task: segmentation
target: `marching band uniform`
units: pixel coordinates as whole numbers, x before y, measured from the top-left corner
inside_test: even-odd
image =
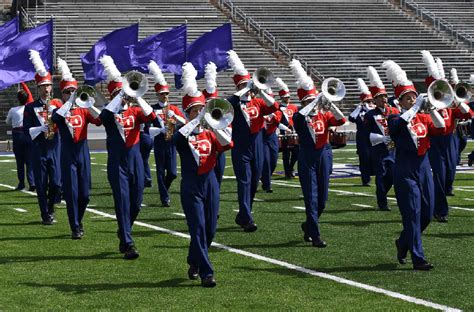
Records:
[[[176,152],[176,148],[171,136],[167,137],[167,132],[158,134],[154,138],[154,153],[156,165],[157,181],[162,206],[169,207],[170,203],[169,189],[172,183],[177,176]],[[148,68],[150,72],[154,77],[156,83],[154,84],[155,91],[159,99],[158,103],[152,106],[156,115],[161,118],[156,120],[152,126],[163,128],[167,127],[169,134],[173,134],[176,130],[171,129],[169,124],[175,123],[177,127],[184,124],[185,120],[184,116],[178,107],[168,103],[169,87],[159,67],[154,61],[150,61]],[[164,124],[157,125],[159,119]]]
[[[24,112],[23,128],[25,135],[29,135],[32,140],[32,147],[31,151],[33,168],[36,188],[39,206],[41,212],[42,224],[47,225],[51,225],[55,222],[54,215],[54,205],[60,193],[61,183],[60,158],[60,148],[59,135],[56,127],[51,125],[50,119],[54,109],[61,107],[62,103],[57,98],[47,102],[51,93],[52,79],[51,74],[46,70],[38,52],[30,49],[30,57],[35,67],[36,72],[35,79],[37,85],[40,90],[40,96],[37,100],[26,105]],[[51,131],[51,137],[47,139],[45,135]]]
[[[151,172],[149,164],[149,157],[154,144],[153,140],[148,132],[149,126],[150,128],[150,123],[140,124],[140,154],[141,152],[144,168],[144,187],[152,187],[152,179]]]
[[[305,241],[312,241],[312,245],[319,248],[326,247],[326,243],[321,239],[318,223],[319,218],[324,210],[328,196],[329,180],[332,164],[332,159],[328,153],[328,128],[331,126],[339,126],[344,124],[346,120],[338,108],[332,102],[330,111],[315,110],[322,95],[318,95],[313,82],[303,69],[300,62],[296,60],[292,60],[290,64],[293,73],[297,79],[298,87],[297,94],[303,106],[293,118],[295,128],[300,140],[300,150],[298,162],[298,172],[305,203],[306,221],[302,223],[302,227]]]
[[[118,226],[118,235],[120,240],[119,251],[124,254],[124,259],[130,260],[137,258],[139,254],[135,247],[131,232],[133,224],[139,213],[143,197],[144,183],[144,175],[143,162],[140,151],[139,138],[140,124],[153,121],[156,117],[151,107],[141,98],[137,98],[138,106],[122,106],[123,94],[121,76],[110,56],[104,55],[100,60],[108,74],[108,90],[111,97],[119,92],[102,111],[99,116],[105,128],[107,137],[107,149],[108,153],[107,170],[108,179],[113,192],[115,209]]]
[[[262,188],[265,192],[269,193],[273,192],[271,185],[271,177],[276,167],[278,158],[279,148],[278,137],[276,133],[280,123],[283,115],[281,111],[277,111],[264,117],[264,127],[262,130],[262,134],[264,153],[263,169],[261,178],[262,184]]]
[[[182,108],[191,120],[174,135],[177,149],[180,155],[182,176],[180,193],[182,206],[185,213],[191,239],[187,261],[189,265],[188,275],[190,279],[197,279],[199,273],[203,287],[212,287],[216,286],[213,267],[209,259],[208,251],[216,232],[219,203],[219,187],[214,170],[217,154],[231,148],[232,144],[229,132],[218,130],[213,131],[201,128],[199,124],[205,113],[202,108],[205,104],[205,97],[197,88],[195,77],[197,73],[191,63],[184,63],[183,68],[183,87],[187,94],[183,98]],[[201,111],[198,116],[199,108]]]
[[[25,166],[26,168],[26,175],[29,186],[29,191],[35,191],[35,185],[32,165],[31,140],[30,136],[24,133],[23,124],[23,120],[25,105],[34,101],[33,97],[27,85],[23,81],[21,84],[23,90],[18,92],[18,98],[21,105],[11,108],[8,112],[5,123],[12,126],[13,152],[15,156],[17,172],[17,177],[19,182],[16,190],[21,190],[25,188],[24,177],[25,179]]]
[[[429,136],[442,134],[444,121],[436,111],[432,111],[429,115],[418,112],[424,101],[422,94],[415,99],[417,93],[411,81],[407,79],[405,72],[394,61],[388,61],[381,65],[387,69],[387,78],[394,82],[395,94],[400,101],[400,105],[403,109],[401,114],[396,114],[389,117],[388,124],[390,134],[396,146],[396,153],[394,169],[394,185],[397,202],[402,217],[403,229],[399,238],[395,241],[398,261],[402,264],[406,263],[407,251],[411,252],[414,270],[431,270],[434,266],[426,261],[422,245],[421,234],[429,224],[432,217],[434,205],[434,188],[430,165],[426,153],[430,146]]]
[[[367,70],[369,79],[371,81],[371,85],[369,89],[375,101],[376,107],[365,115],[366,126],[369,132],[369,139],[371,144],[370,151],[374,165],[376,180],[376,193],[378,208],[385,211],[389,210],[387,199],[387,195],[393,184],[393,166],[395,159],[395,153],[393,149],[388,147],[391,143],[387,121],[388,116],[399,113],[398,109],[387,104],[387,94],[384,86],[375,68],[369,66]]]
[[[262,174],[263,166],[263,148],[262,133],[261,129],[264,121],[264,116],[277,111],[279,105],[270,96],[263,92],[261,93],[263,98],[256,98],[248,95],[251,83],[251,78],[235,51],[228,51],[229,57],[229,63],[234,71],[234,75],[233,79],[237,88],[243,88],[228,99],[233,106],[235,115],[233,120],[232,127],[233,128],[232,137],[234,144],[232,151],[232,162],[237,181],[239,207],[239,211],[235,219],[236,224],[243,228],[245,232],[253,232],[257,230],[257,226],[254,222],[251,212],[253,203],[259,180]],[[247,83],[249,87],[244,87]]]
[[[429,159],[433,174],[435,199],[434,206],[434,217],[440,222],[447,222],[448,208],[448,204],[446,196],[448,196],[453,184],[458,160],[458,152],[453,132],[455,128],[457,120],[471,117],[469,108],[465,103],[461,103],[459,107],[442,109],[437,111],[444,118],[445,127],[442,135],[430,137],[430,149],[428,153]],[[444,70],[440,59],[435,60],[429,51],[422,51],[424,62],[428,69],[429,75],[425,80],[427,87],[433,82],[438,79],[445,79]]]
[[[282,117],[279,126],[280,134],[284,135],[291,131],[294,132],[293,115],[298,112],[298,107],[295,105],[290,103],[290,97],[291,95],[287,85],[283,82],[281,78],[276,78],[275,80],[276,84],[279,88],[280,103],[280,110],[282,113]],[[288,178],[294,178],[294,165],[296,164],[298,157],[299,146],[297,145],[290,147],[288,145],[284,146],[286,142],[282,142],[282,157],[284,169],[285,177]]]
[[[365,120],[365,116],[368,111],[374,108],[372,95],[364,81],[360,78],[357,79],[360,92],[361,90],[360,97],[361,102],[349,116],[349,121],[350,121],[356,124],[356,143],[357,153],[359,157],[359,167],[361,174],[362,186],[369,186],[370,178],[372,174],[372,162],[370,148],[369,132]]]
[[[95,108],[91,104],[90,108],[82,108],[75,105],[75,96],[71,95],[62,107],[56,110],[52,117],[52,119],[58,127],[60,133],[61,145],[61,168],[63,188],[63,193],[66,204],[69,222],[72,235],[72,239],[81,239],[84,233],[82,223],[83,216],[89,201],[89,192],[91,181],[90,154],[87,139],[87,132],[88,124],[91,123],[100,126],[102,122],[97,118],[100,112]],[[58,57],[58,67],[62,74],[62,79],[60,83],[60,88],[63,93],[66,90],[72,91],[77,89],[77,82],[73,77],[65,61]]]

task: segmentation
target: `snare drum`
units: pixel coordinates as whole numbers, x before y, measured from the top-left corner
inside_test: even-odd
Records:
[[[346,133],[342,132],[338,132],[331,130],[329,130],[329,140],[331,145],[334,149],[341,148],[345,146],[346,146],[347,138]]]
[[[463,137],[467,137],[471,135],[471,120],[467,120],[469,121],[463,121],[458,123],[457,126],[456,131]]]

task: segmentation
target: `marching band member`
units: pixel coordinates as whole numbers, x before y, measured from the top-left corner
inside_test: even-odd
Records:
[[[426,154],[430,146],[430,136],[442,134],[444,126],[444,120],[435,109],[428,114],[418,113],[425,100],[423,96],[418,94],[413,84],[407,77],[405,72],[394,61],[385,61],[382,66],[386,69],[388,79],[393,82],[396,96],[402,109],[402,113],[389,116],[388,124],[390,134],[396,146],[396,154],[394,168],[394,185],[397,202],[402,217],[403,229],[395,243],[397,248],[397,258],[400,264],[406,263],[407,251],[411,252],[414,270],[429,270],[434,267],[426,260],[422,246],[421,235],[429,224],[433,214],[434,202],[434,188],[430,165]]]
[[[295,134],[294,132],[293,115],[298,112],[298,107],[295,105],[290,103],[290,99],[291,95],[288,87],[281,78],[276,78],[275,82],[279,89],[280,103],[280,110],[282,113],[282,117],[279,126],[280,134],[284,135],[291,134]],[[294,169],[294,165],[296,164],[298,157],[298,153],[299,147],[296,145],[288,146],[287,142],[282,142],[282,156],[285,175],[286,178],[295,178]]]
[[[143,161],[141,157],[139,141],[140,124],[153,121],[156,117],[151,107],[140,97],[136,98],[138,106],[129,105],[134,100],[124,96],[121,74],[116,67],[112,58],[105,54],[100,60],[108,75],[108,89],[111,100],[102,111],[99,116],[106,130],[108,158],[107,165],[107,176],[113,192],[115,209],[118,226],[117,233],[120,241],[119,251],[124,254],[124,259],[129,260],[136,259],[139,255],[134,243],[131,233],[133,224],[139,213],[143,197],[144,183],[144,177]]]
[[[17,176],[19,183],[15,190],[22,190],[26,187],[24,181],[25,175],[25,166],[26,168],[26,175],[29,186],[28,191],[36,191],[32,166],[31,139],[29,135],[25,135],[23,128],[23,120],[25,105],[34,101],[33,97],[26,83],[22,82],[21,83],[22,90],[19,90],[17,96],[18,97],[19,105],[10,109],[7,114],[6,120],[6,124],[12,126],[13,152],[15,156],[17,172]]]
[[[457,107],[440,109],[438,112],[444,119],[445,127],[441,136],[435,136],[430,138],[430,149],[428,153],[430,163],[433,173],[435,201],[434,204],[434,217],[440,222],[447,222],[448,210],[448,204],[446,196],[449,196],[449,191],[452,187],[454,180],[458,157],[457,156],[457,148],[453,133],[458,119],[471,118],[469,106],[464,103],[459,103]],[[428,70],[428,77],[424,80],[428,88],[433,81],[441,79],[446,80],[442,63],[439,58],[436,62],[429,51],[421,51],[423,60]]]
[[[199,275],[203,287],[215,287],[214,270],[209,258],[208,251],[216,232],[219,203],[219,188],[214,169],[216,162],[217,155],[232,147],[231,137],[227,131],[202,129],[200,123],[204,116],[205,96],[198,90],[195,78],[197,73],[191,63],[184,63],[183,68],[183,89],[186,94],[183,98],[182,106],[189,120],[187,124],[179,129],[174,136],[174,140],[181,159],[182,176],[180,193],[182,206],[185,213],[191,239],[187,261],[189,265],[188,276],[191,280],[197,279]]]
[[[262,188],[265,192],[269,193],[273,192],[271,184],[271,177],[276,167],[277,163],[279,150],[279,146],[277,132],[283,115],[282,111],[278,110],[277,111],[268,115],[264,116],[264,125],[262,129],[263,149],[263,155],[264,157],[262,175],[261,179],[262,183]],[[271,95],[271,89],[266,91]]]
[[[218,92],[216,80],[217,74],[217,67],[213,62],[209,62],[205,67],[205,75],[206,87],[202,91],[203,94],[207,102],[208,101],[214,99],[218,97]],[[214,168],[215,174],[220,188],[223,177],[225,169],[226,161],[226,157],[224,152],[219,152],[217,155],[217,159],[216,164]]]
[[[161,120],[162,125],[158,125],[162,129],[167,129],[167,131],[159,134],[154,138],[154,153],[156,165],[157,181],[161,202],[163,207],[170,207],[170,200],[169,189],[172,183],[177,176],[176,152],[176,148],[172,138],[173,135],[179,126],[183,125],[186,121],[182,113],[178,107],[169,103],[168,100],[170,90],[160,68],[156,62],[150,61],[148,66],[149,72],[153,75],[155,82],[154,88],[158,99],[158,103],[152,106],[156,115],[161,117],[155,121],[154,125],[156,128],[158,120]]]
[[[388,116],[399,113],[398,109],[389,105],[387,101],[387,93],[383,84],[375,68],[370,65],[367,69],[368,77],[370,81],[370,90],[375,103],[375,108],[367,113],[364,118],[369,132],[369,139],[371,144],[370,149],[374,165],[376,180],[376,193],[378,208],[383,211],[390,211],[387,200],[387,195],[393,184],[393,166],[395,159],[394,145],[389,136],[389,130],[387,126],[387,120]]]
[[[36,189],[41,215],[43,225],[51,225],[55,223],[54,210],[54,205],[60,193],[61,183],[60,156],[60,145],[58,132],[51,119],[53,110],[62,106],[61,100],[51,99],[52,89],[52,78],[50,73],[46,69],[39,53],[34,50],[30,50],[30,58],[36,70],[35,80],[38,88],[39,98],[25,106],[24,114],[23,127],[24,133],[32,138],[32,160]]]
[[[84,234],[82,222],[83,216],[89,201],[89,192],[91,181],[90,154],[87,139],[87,134],[88,124],[91,123],[100,126],[102,122],[98,118],[100,112],[93,106],[93,100],[88,102],[86,107],[78,107],[75,102],[76,98],[77,82],[73,77],[66,62],[58,57],[57,62],[58,68],[62,75],[62,79],[60,83],[60,88],[63,94],[64,105],[53,113],[52,119],[58,127],[60,133],[61,145],[61,168],[64,198],[66,202],[69,223],[72,235],[72,239],[81,239]]]
[[[239,207],[239,211],[235,219],[235,223],[243,228],[245,232],[253,232],[257,230],[257,226],[254,222],[251,211],[258,185],[263,169],[263,145],[261,129],[264,121],[264,116],[277,111],[279,104],[271,97],[264,92],[260,92],[262,99],[255,97],[256,95],[252,89],[253,85],[249,74],[235,51],[228,51],[228,58],[229,64],[234,72],[233,80],[238,91],[227,100],[232,104],[235,114],[232,125],[233,130],[232,137],[234,144],[232,151],[232,162],[237,181]]]
[[[293,59],[290,63],[291,70],[296,78],[298,87],[297,93],[301,103],[301,109],[293,116],[294,126],[300,140],[300,149],[298,163],[298,172],[305,203],[306,219],[301,226],[304,233],[304,240],[308,242],[311,241],[314,247],[323,248],[327,246],[326,242],[321,239],[318,223],[319,218],[324,210],[328,196],[329,181],[329,177],[332,164],[330,157],[328,157],[328,128],[331,126],[339,126],[344,124],[346,120],[340,110],[331,102],[329,111],[321,108],[320,104],[325,101],[324,96],[316,91],[312,79],[308,76],[298,60]]]
[[[357,81],[360,93],[360,98],[361,102],[349,116],[349,121],[350,121],[356,124],[356,143],[357,153],[359,157],[359,167],[361,174],[362,186],[370,186],[370,181],[372,173],[372,160],[369,145],[370,147],[369,133],[365,119],[366,113],[374,108],[372,95],[362,78],[358,78]]]

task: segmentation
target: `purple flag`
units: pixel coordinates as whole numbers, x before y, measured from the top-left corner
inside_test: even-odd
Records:
[[[81,60],[84,73],[84,77],[85,83],[93,86],[99,82],[106,79],[107,76],[102,65],[99,61],[100,57],[106,54],[112,57],[119,71],[124,72],[132,69],[132,67],[128,50],[129,50],[128,46],[138,43],[138,24],[133,24],[133,25],[116,30],[106,35],[97,41],[88,53],[81,55]]]
[[[232,31],[230,22],[218,27],[211,31],[204,34],[195,40],[188,46],[187,53],[187,62],[192,62],[198,73],[196,79],[200,79],[204,77],[205,65],[211,61],[215,63],[217,67],[217,71],[221,71],[229,68],[227,60],[227,51],[232,50]],[[176,88],[182,88],[181,80],[181,76],[175,74],[175,82]]]
[[[11,39],[15,36],[19,34],[19,21],[18,17],[16,17],[11,20],[7,22],[2,25],[0,25],[0,42],[6,41]]]
[[[22,33],[12,39],[1,43],[0,56],[0,90],[5,89],[14,84],[23,81],[29,81],[34,79],[35,71],[33,64],[29,59],[29,48],[39,52],[47,70],[51,69],[53,65],[53,20],[50,21]]]
[[[186,57],[186,53],[187,27],[185,23],[169,30],[150,36],[131,46],[129,51],[131,61],[133,68],[142,72],[148,73],[148,65],[151,60],[154,60],[160,67],[163,72],[168,72],[178,74],[180,74],[182,70],[182,65],[185,61]]]

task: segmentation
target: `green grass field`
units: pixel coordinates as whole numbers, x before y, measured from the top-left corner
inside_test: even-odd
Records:
[[[339,310],[362,311],[429,310],[429,307],[310,274],[316,272],[327,273],[326,277],[353,281],[449,307],[474,311],[474,231],[473,174],[457,174],[455,196],[449,199],[450,205],[463,209],[451,209],[448,224],[433,222],[423,236],[425,252],[435,267],[431,272],[414,272],[410,264],[398,265],[394,243],[401,229],[400,216],[395,200],[388,200],[393,211],[383,212],[376,210],[375,187],[361,187],[359,178],[332,179],[328,206],[320,221],[322,237],[329,245],[324,249],[317,249],[304,242],[300,224],[305,218],[304,211],[295,207],[304,207],[297,178],[291,181],[274,176],[273,194],[257,193],[258,200],[254,205],[254,218],[260,229],[254,233],[245,233],[233,223],[237,206],[236,182],[231,178],[225,179],[222,186],[220,216],[215,242],[248,253],[251,257],[219,248],[211,248],[210,256],[215,268],[218,285],[215,289],[203,289],[198,281],[188,281],[186,258],[189,239],[158,230],[152,226],[187,234],[187,228],[179,200],[179,178],[172,185],[172,207],[162,209],[154,180],[154,188],[146,190],[139,220],[148,226],[134,225],[134,237],[141,257],[134,261],[124,261],[118,250],[115,220],[92,211],[87,212],[84,219],[85,237],[78,241],[71,240],[65,207],[61,204],[57,210],[58,223],[53,226],[41,226],[36,198],[28,193],[10,190],[17,185],[14,158],[0,155],[0,239],[1,243],[0,266],[0,310],[225,310]],[[106,178],[106,153],[92,153],[93,186],[90,208],[109,214],[114,214],[112,194]],[[357,163],[353,145],[334,152],[335,163]],[[270,262],[266,259],[273,259],[310,270],[306,273]],[[230,166],[226,171],[226,176],[233,176]],[[266,257],[258,260],[254,255]],[[471,143],[466,150],[474,148]]]

